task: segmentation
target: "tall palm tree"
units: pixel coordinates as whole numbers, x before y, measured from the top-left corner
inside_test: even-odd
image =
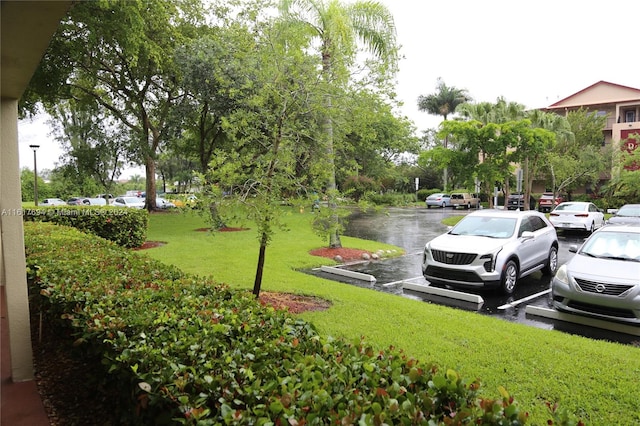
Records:
[[[454,113],[458,105],[468,102],[472,100],[465,89],[459,89],[447,86],[441,78],[438,78],[436,86],[436,92],[427,96],[420,95],[418,98],[418,107],[420,111],[424,111],[433,115],[441,115],[446,122],[449,115]],[[448,170],[445,166],[443,174],[443,190],[447,190]],[[445,135],[444,148],[448,149],[448,137]]]
[[[346,80],[346,73],[341,73],[355,58],[358,40],[374,55],[380,59],[396,61],[395,25],[393,17],[385,6],[375,1],[358,1],[354,3],[344,4],[337,0],[280,0],[280,12],[290,23],[302,26],[310,36],[319,41],[319,50],[322,60],[322,77],[329,85],[342,85]],[[336,188],[334,153],[334,132],[332,116],[333,111],[331,94],[325,97],[326,110],[323,125],[329,174],[326,185],[329,207],[335,211],[337,207],[335,198]],[[334,230],[330,233],[330,247],[334,248],[341,247],[337,226],[333,226]],[[339,215],[333,214],[332,221],[337,225]]]

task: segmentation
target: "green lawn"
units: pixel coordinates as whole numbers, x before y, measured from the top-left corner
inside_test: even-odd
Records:
[[[331,301],[333,305],[328,311],[304,313],[300,316],[315,324],[323,334],[351,339],[364,335],[369,342],[382,349],[392,346],[401,349],[409,356],[455,369],[470,380],[480,378],[487,397],[499,397],[498,386],[504,386],[531,416],[531,424],[545,424],[548,417],[545,401],[558,402],[590,425],[623,425],[640,424],[640,348],[590,339],[513,323],[498,319],[370,290],[319,278],[297,271],[333,262],[307,254],[310,249],[326,246],[326,242],[312,232],[309,223],[313,213],[301,213],[292,209],[283,212],[290,231],[277,233],[267,251],[262,290],[291,292],[319,296]],[[211,276],[236,288],[253,289],[258,251],[258,237],[255,228],[238,232],[200,232],[195,230],[207,226],[203,218],[189,212],[184,214],[155,214],[150,216],[148,240],[167,242],[164,246],[146,251],[149,256],[175,265],[188,272]],[[343,247],[373,250],[397,248],[376,242],[342,236]]]

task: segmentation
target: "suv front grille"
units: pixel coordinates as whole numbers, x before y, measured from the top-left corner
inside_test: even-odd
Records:
[[[432,256],[437,262],[442,263],[453,265],[467,265],[472,263],[475,259],[477,255],[470,253],[464,253],[450,252],[438,250],[431,250]]]
[[[630,285],[625,285],[608,283],[604,283],[592,281],[581,279],[576,279],[576,283],[578,284],[582,291],[599,294],[615,296],[619,296],[634,286]],[[598,287],[603,287],[602,291],[598,291]]]
[[[452,280],[460,282],[477,283],[483,282],[481,278],[475,273],[470,271],[464,271],[452,270],[429,265],[426,270],[424,274],[431,277],[438,278],[445,280]]]

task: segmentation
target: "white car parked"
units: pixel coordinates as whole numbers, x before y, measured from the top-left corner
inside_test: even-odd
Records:
[[[591,233],[605,224],[604,213],[594,204],[590,202],[561,202],[549,215],[549,220],[557,230],[579,230]]]
[[[525,211],[495,210],[476,211],[466,216],[448,232],[435,238],[427,243],[424,250],[422,268],[425,279],[431,283],[457,287],[476,289],[498,287],[506,294],[512,294],[519,279],[538,270],[550,275],[556,271],[558,263],[558,241],[555,229],[543,214],[533,210]]]
[[[50,206],[67,205],[67,203],[61,199],[57,198],[45,198],[40,204],[44,206]]]
[[[175,208],[176,206],[174,203],[167,200],[165,198],[157,197],[156,200],[156,207],[160,209],[164,209]]]
[[[145,199],[137,197],[116,197],[112,205],[119,207],[124,207],[142,209],[145,207]]]

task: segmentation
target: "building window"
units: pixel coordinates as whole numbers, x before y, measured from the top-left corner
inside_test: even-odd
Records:
[[[635,122],[635,111],[629,110],[625,112],[625,122]]]

